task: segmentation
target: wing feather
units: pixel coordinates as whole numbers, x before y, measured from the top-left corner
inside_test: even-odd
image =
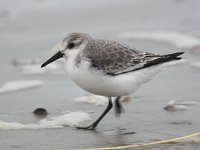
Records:
[[[105,74],[114,76],[134,71],[148,67],[154,65],[164,62],[168,61],[170,60],[166,60],[164,56],[168,56],[167,55],[163,55],[163,56],[144,52],[134,49],[122,44],[118,43],[119,42],[100,40],[95,40],[87,45],[84,52],[86,58],[90,60],[92,68],[100,70],[104,72]]]

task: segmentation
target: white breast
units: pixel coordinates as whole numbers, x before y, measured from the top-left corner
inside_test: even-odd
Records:
[[[133,72],[120,75],[116,76],[111,76],[105,75],[100,71],[93,69],[90,68],[90,63],[86,61],[81,61],[81,62],[78,67],[74,64],[74,58],[71,57],[65,61],[65,65],[68,73],[72,80],[77,84],[83,89],[91,93],[99,95],[108,96],[119,96],[128,95],[132,93],[143,83],[149,80],[154,74],[158,72],[159,69],[156,67],[151,67]]]

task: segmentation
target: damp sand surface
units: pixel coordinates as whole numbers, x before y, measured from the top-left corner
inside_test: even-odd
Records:
[[[1,90],[0,97],[0,143],[1,149],[8,150],[13,150],[17,149],[24,150],[67,150],[85,148],[118,146],[139,143],[149,142],[182,136],[200,131],[200,120],[198,116],[200,113],[200,96],[199,92],[200,86],[200,81],[199,77],[200,73],[200,50],[199,46],[200,36],[199,28],[200,22],[197,18],[199,18],[200,12],[199,8],[200,2],[196,1],[172,0],[168,1],[162,0],[149,1],[145,0],[127,0],[121,1],[115,0],[94,2],[90,0],[82,1],[66,1],[62,0],[54,2],[49,0],[33,0],[29,2],[22,0],[18,2],[8,1],[0,1],[0,67],[1,71],[0,86]],[[73,83],[63,71],[64,69],[62,61],[58,62],[59,67],[53,67],[43,71],[36,68],[45,60],[54,53],[51,49],[65,37],[69,33],[76,31],[85,32],[97,37],[118,40],[136,48],[151,52],[163,54],[181,51],[185,51],[184,57],[187,61],[172,67],[160,73],[134,93],[131,100],[123,103],[125,112],[120,117],[116,117],[114,109],[104,118],[95,131],[86,131],[78,130],[74,127],[79,124],[86,125],[90,123],[98,117],[106,107],[104,102],[99,105],[92,103],[81,103],[74,100],[78,97],[89,95]],[[200,150],[200,137],[194,140],[157,146],[143,149],[160,150],[164,149],[169,150],[183,149]],[[184,101],[194,103],[184,107],[188,109],[177,109],[170,111],[162,109],[172,100],[182,105]],[[37,116],[32,113],[36,108],[45,108],[48,112],[48,116]],[[179,41],[173,42],[169,37]],[[36,85],[35,81],[40,81]]]

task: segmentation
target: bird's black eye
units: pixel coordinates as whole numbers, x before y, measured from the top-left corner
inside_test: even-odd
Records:
[[[74,43],[69,43],[68,45],[68,49],[72,49],[75,45]]]

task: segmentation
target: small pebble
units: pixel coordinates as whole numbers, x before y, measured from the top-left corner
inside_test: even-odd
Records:
[[[38,108],[34,110],[33,113],[34,115],[39,116],[46,116],[48,114],[46,109],[44,108]]]
[[[189,108],[183,105],[178,104],[178,106],[174,100],[170,100],[172,101],[169,101],[168,105],[163,108],[164,110],[171,111],[179,111],[186,110]]]

